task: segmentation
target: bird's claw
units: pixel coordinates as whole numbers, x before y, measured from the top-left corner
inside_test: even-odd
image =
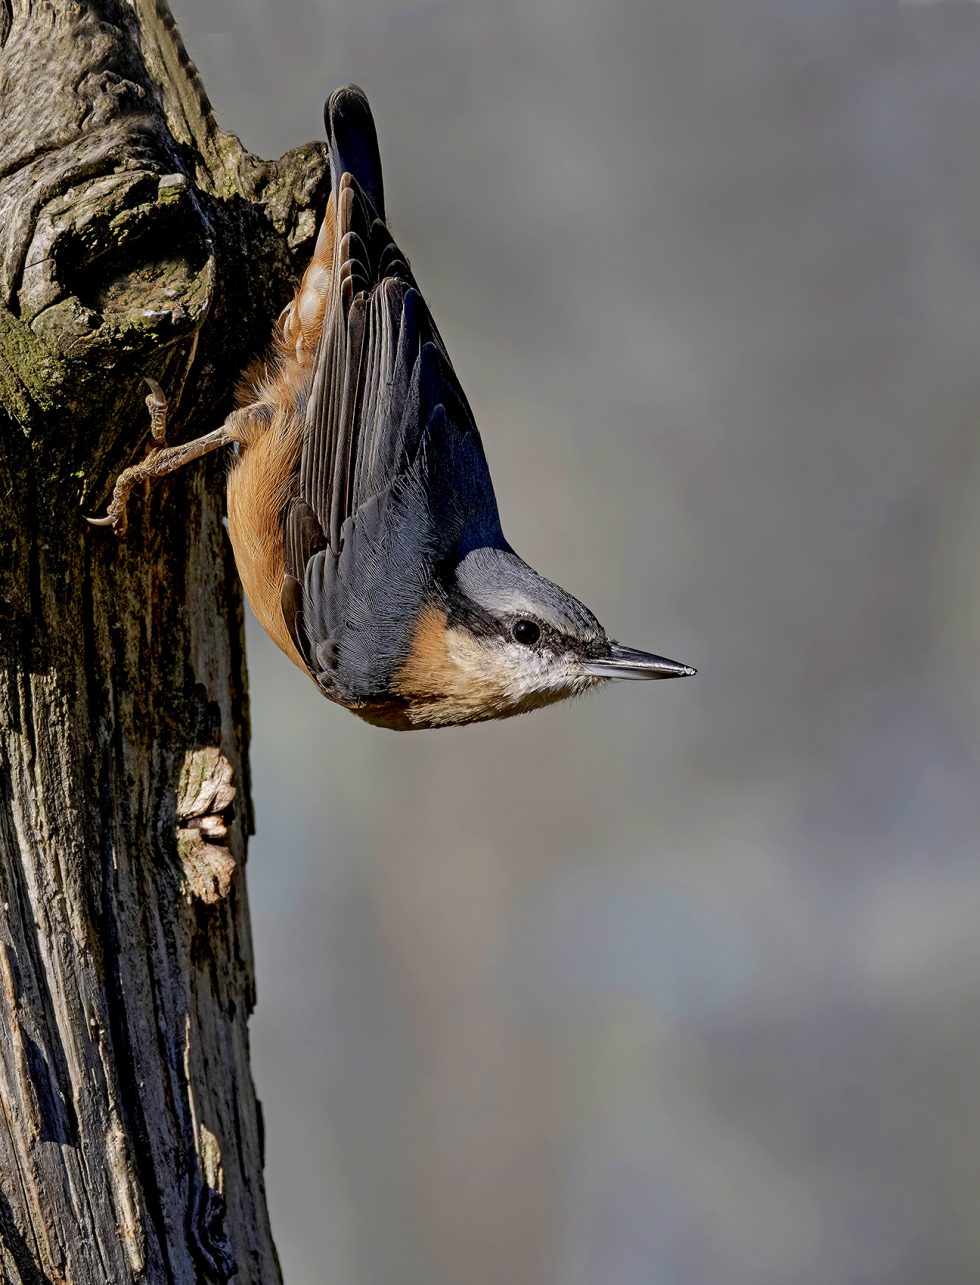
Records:
[[[152,378],[144,375],[143,380],[151,390],[145,401],[150,417],[150,428],[153,439],[159,444],[165,443],[168,406],[166,396],[160,384]]]
[[[96,527],[110,527],[117,537],[123,537],[127,528],[127,521],[124,507],[118,509],[114,502],[104,517],[93,517],[85,516],[85,521],[89,524]]]
[[[144,401],[150,416],[150,430],[155,446],[143,462],[123,471],[117,479],[112,498],[105,516],[96,518],[90,517],[84,518],[91,526],[110,527],[118,537],[123,537],[127,528],[126,505],[130,491],[137,480],[152,476],[150,462],[160,455],[160,449],[165,442],[168,405],[165,393],[159,383],[149,376],[144,376],[144,381],[151,391]]]

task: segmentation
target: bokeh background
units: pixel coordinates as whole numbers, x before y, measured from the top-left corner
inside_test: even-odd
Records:
[[[696,680],[619,688],[499,726],[398,736],[368,727],[323,702],[254,626],[248,633],[257,832],[248,861],[260,994],[252,1024],[255,1075],[266,1113],[268,1199],[289,1285],[976,1285],[980,1262],[980,4],[960,0],[173,0],[174,10],[224,124],[267,157],[319,135],[324,93],[348,79],[367,88],[379,121],[390,211],[481,424],[509,540],[536,566],[585,599],[620,639],[698,665]]]

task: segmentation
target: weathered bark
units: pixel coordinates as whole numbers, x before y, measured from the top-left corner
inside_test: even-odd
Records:
[[[221,461],[203,461],[133,500],[125,541],[81,520],[104,507],[114,474],[145,450],[148,425],[140,375],[158,379],[171,398],[170,441],[197,435],[222,422],[243,364],[259,350],[310,246],[325,193],[325,150],[312,144],[274,163],[260,163],[218,128],[165,5],[151,0],[0,0],[0,1009],[0,1255],[5,1281],[93,1283],[279,1280],[263,1190],[261,1120],[249,1072],[247,1023],[255,992],[243,864],[250,817],[241,598],[222,522]]]

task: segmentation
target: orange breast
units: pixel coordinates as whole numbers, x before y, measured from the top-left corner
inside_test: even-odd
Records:
[[[285,571],[282,532],[282,512],[288,498],[300,446],[301,424],[293,417],[279,414],[250,440],[243,440],[228,479],[228,510],[229,532],[241,581],[254,613],[269,635],[289,658],[306,673],[306,667],[286,629],[281,607],[281,593]]]

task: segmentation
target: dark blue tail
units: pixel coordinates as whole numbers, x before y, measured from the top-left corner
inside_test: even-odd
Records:
[[[324,118],[330,154],[332,184],[336,187],[343,173],[350,172],[372,204],[378,217],[385,221],[383,179],[376,130],[371,110],[365,93],[356,85],[345,85],[332,92],[325,105]]]

